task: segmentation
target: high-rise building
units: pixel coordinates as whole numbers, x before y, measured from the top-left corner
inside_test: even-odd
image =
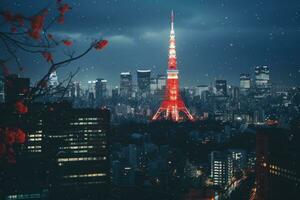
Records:
[[[29,91],[30,85],[30,79],[28,78],[21,78],[14,74],[12,74],[5,77],[5,87],[4,85],[5,101],[7,103],[12,103],[25,97],[27,92]]]
[[[255,83],[256,93],[256,97],[264,97],[269,95],[270,93],[270,71],[268,66],[259,66],[255,67]]]
[[[108,95],[107,92],[108,94],[107,87],[107,80],[103,79],[97,79],[96,83],[95,84],[95,98],[97,103],[99,104],[103,104],[103,102]]]
[[[240,74],[240,92],[243,94],[247,94],[249,91],[251,87],[251,81],[250,74],[246,74],[242,73],[244,74]]]
[[[138,92],[139,96],[147,97],[150,93],[150,84],[151,74],[151,70],[137,70],[137,78]]]
[[[168,62],[167,79],[165,93],[164,98],[159,108],[155,114],[152,119],[155,120],[159,119],[161,117],[166,119],[170,119],[174,121],[179,121],[184,119],[184,116],[190,120],[194,120],[193,116],[190,113],[186,107],[184,102],[180,95],[180,92],[178,76],[179,72],[177,68],[176,45],[174,26],[174,15],[172,10],[171,17],[171,27],[169,45],[169,57]]]
[[[216,92],[217,96],[227,96],[227,81],[225,80],[216,80],[215,82]]]
[[[156,93],[158,85],[157,82],[157,78],[151,78],[150,81],[150,92],[152,95]]]
[[[108,139],[110,120],[110,114],[109,110],[97,109],[75,109],[67,102],[62,103],[48,104],[35,104],[31,105],[28,113],[21,116],[22,120],[18,119],[19,126],[26,132],[26,141],[21,150],[18,150],[17,161],[14,167],[8,167],[0,174],[1,182],[1,198],[4,193],[4,199],[104,199],[108,191],[110,181],[110,176]],[[15,123],[10,120],[9,123]]]
[[[59,104],[49,107],[49,112],[45,113],[43,121],[43,130],[45,143],[42,147],[43,151],[48,153],[51,159],[49,161],[50,171],[51,183],[53,191],[55,197],[66,199],[77,199],[81,196],[85,199],[87,194],[96,198],[100,198],[108,189],[110,175],[109,172],[109,165],[108,138],[110,119],[110,113],[108,110],[90,109],[74,109],[68,104]]]
[[[112,89],[112,98],[114,99],[118,97],[119,95],[119,87],[117,86],[113,88]]]
[[[164,90],[166,86],[166,82],[167,78],[166,75],[160,74],[158,75],[157,76],[157,89],[160,90]]]
[[[81,95],[81,85],[79,81],[74,81],[71,86],[70,92],[70,96],[73,98],[82,96]]]
[[[89,80],[88,83],[88,93],[92,93],[95,98],[96,93],[95,95],[96,92],[95,89],[96,87],[95,86],[97,82],[97,80]]]
[[[121,97],[130,98],[132,95],[132,91],[133,87],[132,82],[132,76],[130,72],[122,72],[120,75],[120,95]]]
[[[246,166],[246,154],[245,150],[239,149],[231,149],[227,150],[229,151],[229,156],[231,156],[233,163],[233,172],[236,173],[242,171]]]
[[[211,174],[210,175],[213,180],[213,184],[218,186],[225,187],[231,183],[233,175],[233,163],[232,158],[230,154],[226,152],[225,152],[214,151],[210,153],[211,170]]]
[[[197,87],[196,85],[195,92],[195,96],[198,96],[202,99],[203,92],[208,91],[209,91],[209,86],[207,85],[198,85]]]
[[[294,134],[294,132],[277,128],[263,128],[258,130],[256,137],[256,200],[263,200],[298,199],[300,192],[300,159],[299,161],[300,151],[299,146],[300,138],[298,134]]]

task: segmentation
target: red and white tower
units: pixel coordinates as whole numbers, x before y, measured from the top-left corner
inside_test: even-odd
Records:
[[[174,121],[179,121],[183,120],[185,115],[189,120],[194,120],[193,116],[190,113],[186,107],[180,95],[180,92],[178,76],[179,71],[177,69],[176,46],[174,26],[174,15],[172,10],[171,15],[171,26],[169,46],[169,56],[168,63],[167,78],[166,89],[163,102],[161,103],[160,107],[156,113],[151,120],[156,120],[161,118],[170,119]]]

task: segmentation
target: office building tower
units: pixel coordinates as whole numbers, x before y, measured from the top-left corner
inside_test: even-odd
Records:
[[[96,90],[95,92],[96,86],[95,88],[97,81],[98,80],[89,80],[88,83],[88,93],[91,94],[92,92],[93,96],[94,98],[96,95]]]
[[[216,95],[219,96],[227,96],[227,81],[225,80],[216,80],[215,83],[216,91]]]
[[[157,89],[160,90],[164,90],[166,86],[166,82],[167,78],[166,75],[160,74],[158,75],[157,76]]]
[[[255,81],[256,97],[261,98],[259,97],[264,97],[270,95],[270,71],[268,66],[259,66],[255,67]]]
[[[107,80],[103,79],[97,79],[96,83],[95,84],[95,98],[98,105],[103,105],[104,102],[103,101],[107,98],[108,94],[107,87]]]
[[[75,81],[71,84],[70,95],[72,98],[80,97],[82,95],[81,92],[81,85],[79,81]]]
[[[246,154],[245,150],[239,149],[230,149],[228,150],[229,156],[231,156],[233,163],[233,170],[234,174],[238,172],[241,172],[246,166]]]
[[[244,94],[245,95],[249,93],[251,86],[251,81],[250,74],[246,74],[242,73],[244,74],[240,74],[240,90],[241,94]]]
[[[132,76],[130,72],[122,72],[120,75],[120,96],[124,98],[130,98],[132,95],[133,89],[132,80]]]
[[[150,93],[150,84],[151,74],[151,70],[137,70],[137,81],[138,91],[138,95],[141,97],[145,97],[149,95]]]
[[[150,92],[152,95],[156,93],[157,91],[158,86],[157,82],[157,78],[151,78],[150,81]]]
[[[74,199],[85,198],[89,196],[94,199],[101,198],[103,194],[107,192],[110,178],[109,169],[109,163],[108,138],[110,119],[110,113],[108,110],[90,109],[73,109],[68,103],[62,103],[49,107],[49,112],[45,113],[43,121],[43,128],[45,144],[42,148],[44,152],[48,153],[50,157],[49,162],[51,182],[53,192],[55,199]]]
[[[203,92],[208,91],[209,91],[209,86],[207,85],[200,85],[196,86],[195,90],[195,94],[193,95],[198,96],[202,99],[203,93]]]
[[[299,162],[300,151],[299,147],[300,137],[292,132],[287,130],[276,128],[263,128],[258,130],[256,137],[256,200],[268,200],[291,199],[298,199],[300,192],[300,160]]]
[[[210,153],[211,171],[211,175],[210,175],[213,180],[213,184],[218,186],[225,187],[229,185],[233,176],[233,163],[231,155],[226,152],[224,152],[214,151]]]

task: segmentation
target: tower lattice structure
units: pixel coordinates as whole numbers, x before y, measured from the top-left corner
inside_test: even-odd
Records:
[[[178,76],[179,72],[177,68],[176,48],[176,44],[174,26],[174,15],[172,10],[171,15],[171,27],[169,45],[169,56],[168,61],[167,80],[165,93],[164,98],[158,110],[154,116],[153,116],[152,120],[156,120],[161,118],[170,119],[174,121],[179,121],[183,120],[185,115],[189,120],[194,120],[193,116],[190,113],[186,107],[180,95],[180,92]]]

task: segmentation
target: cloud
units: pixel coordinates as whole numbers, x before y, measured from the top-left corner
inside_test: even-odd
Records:
[[[133,45],[135,44],[135,40],[132,38],[128,36],[124,35],[111,35],[113,36],[104,37],[111,43],[116,43],[120,44]]]

